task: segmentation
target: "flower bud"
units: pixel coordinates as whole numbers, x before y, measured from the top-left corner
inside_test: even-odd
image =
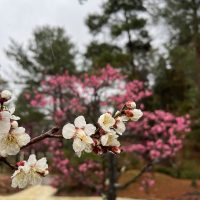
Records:
[[[130,118],[134,116],[133,111],[131,110],[125,110],[124,112],[126,116],[126,117]]]
[[[112,148],[111,146],[111,151],[112,153],[117,154],[121,153],[121,151],[120,147],[114,146]]]
[[[22,166],[26,165],[25,164],[25,161],[20,161],[16,163],[16,165],[17,167]]]
[[[12,96],[11,92],[7,90],[3,90],[0,95],[2,99],[5,99],[6,101],[10,100]]]
[[[18,122],[17,121],[13,121],[11,124],[12,128],[17,128],[18,126]]]
[[[135,109],[136,107],[136,103],[133,101],[130,101],[126,102],[126,107],[130,109]]]

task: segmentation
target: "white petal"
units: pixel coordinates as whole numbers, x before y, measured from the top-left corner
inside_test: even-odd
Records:
[[[12,178],[12,182],[11,186],[14,188],[18,187],[19,188],[23,188],[27,186],[28,182],[28,177],[25,173],[21,172],[19,173],[15,176]]]
[[[10,120],[11,116],[9,112],[7,111],[4,111],[0,112],[0,135],[7,134],[9,132],[11,125]]]
[[[29,183],[32,185],[36,185],[41,184],[42,180],[42,177],[37,173],[32,173],[29,177]]]
[[[82,142],[79,138],[75,138],[73,144],[73,148],[75,152],[80,152],[84,150],[85,148],[85,143]]]
[[[82,151],[78,152],[76,152],[76,155],[79,157],[81,157]]]
[[[15,106],[13,104],[11,108],[9,108],[10,113],[13,114],[15,111]]]
[[[16,169],[11,177],[12,178],[16,176],[16,175],[20,173],[20,172],[19,168],[17,171]]]
[[[86,146],[84,150],[85,152],[90,153],[92,152],[92,146],[93,145],[90,144],[86,145]]]
[[[108,134],[101,136],[101,143],[103,146],[107,146],[106,145],[108,141]]]
[[[102,129],[106,131],[110,131],[111,130],[110,128],[115,124],[115,120],[110,113],[107,113],[103,114],[99,117],[98,122]]]
[[[25,133],[26,134],[21,134],[17,135],[16,140],[17,138],[17,141],[20,147],[24,146],[30,142],[30,136],[29,135]]]
[[[134,116],[130,119],[134,121],[140,120],[138,119],[141,118],[143,115],[142,111],[139,109],[134,109],[133,112]]]
[[[17,115],[12,115],[11,118],[12,120],[16,120],[14,121],[20,120],[20,117],[16,116]]]
[[[62,130],[62,134],[65,139],[71,139],[75,134],[76,130],[74,125],[69,123],[65,125]]]
[[[89,136],[94,134],[96,130],[96,127],[92,124],[87,124],[85,127],[84,131],[88,136],[89,134]]]
[[[75,127],[80,128],[85,128],[86,124],[86,122],[84,116],[81,116],[77,117],[74,121]]]
[[[118,146],[120,146],[120,142],[116,139],[113,139],[111,145],[112,146],[120,147]]]
[[[29,173],[31,168],[30,167],[29,163],[26,161],[25,160],[24,166],[20,166],[19,169],[22,169],[26,174]]]
[[[19,153],[20,149],[19,145],[15,143],[11,143],[13,144],[8,145],[5,149],[6,154],[9,155],[17,155],[15,154]]]
[[[25,128],[21,127],[18,127],[12,131],[12,133],[17,134],[25,134]]]
[[[26,162],[30,165],[35,165],[37,161],[36,156],[35,154],[31,154],[29,157],[28,161]]]
[[[88,144],[93,144],[94,143],[93,139],[89,136],[85,136],[87,137],[84,137],[83,143],[84,142]]]
[[[117,128],[115,129],[117,133],[121,135],[124,131],[125,133],[126,128],[125,124],[121,121],[117,123]]]
[[[37,171],[41,172],[45,171],[48,167],[47,163],[47,159],[45,158],[40,158],[42,159],[38,160],[35,167],[36,167]]]

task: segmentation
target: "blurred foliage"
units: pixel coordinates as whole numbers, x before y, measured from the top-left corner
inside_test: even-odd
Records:
[[[147,15],[147,11],[143,4],[144,4],[144,1],[134,0],[107,0],[101,5],[102,10],[100,14],[90,14],[87,19],[86,23],[91,33],[95,36],[105,32],[111,38],[107,45],[105,42],[101,43],[94,42],[88,46],[86,57],[88,59],[91,61],[91,66],[95,68],[103,66],[110,56],[109,64],[116,64],[115,68],[116,67],[121,67],[124,71],[131,78],[138,78],[146,80],[146,76],[148,72],[148,68],[146,64],[147,60],[147,53],[151,50],[150,39],[146,26],[147,21],[145,17],[142,17],[142,15]],[[121,46],[115,44],[122,42]],[[102,48],[105,48],[105,51],[102,51]],[[93,51],[95,47],[96,51]]]
[[[68,36],[67,37],[64,28],[56,27],[45,26],[43,27],[39,27],[34,30],[32,38],[28,43],[27,47],[17,43],[16,41],[12,40],[10,45],[6,51],[8,57],[14,59],[18,66],[20,66],[26,73],[26,81],[28,82],[32,81],[37,83],[41,80],[48,75],[58,74],[62,74],[66,69],[71,73],[75,73],[76,69],[75,67],[74,60],[75,55],[74,46],[71,42]]]
[[[26,91],[33,92],[34,88],[38,87],[39,82],[49,75],[58,74],[63,74],[66,70],[70,73],[76,73],[76,68],[74,63],[75,53],[74,46],[71,42],[68,36],[66,36],[65,29],[58,27],[42,26],[44,27],[39,27],[34,30],[32,38],[28,43],[27,47],[17,43],[16,41],[12,40],[10,45],[6,51],[8,57],[14,59],[19,69],[18,71],[23,71],[26,73],[20,73],[20,83],[24,81],[25,85],[18,98],[16,103],[18,114],[22,119],[22,123],[26,125],[25,126],[28,132],[33,133],[32,137],[39,134],[44,130],[48,128],[47,124],[48,120],[45,118],[45,114],[41,113],[35,108],[31,106],[29,101],[24,95]]]
[[[198,140],[200,136],[200,109],[199,105],[200,95],[200,0],[187,0],[183,1],[171,0],[164,0],[162,7],[155,3],[157,10],[156,14],[154,13],[156,19],[164,19],[163,25],[167,27],[170,34],[169,41],[166,45],[167,51],[167,55],[160,57],[158,64],[154,69],[155,80],[154,89],[155,97],[154,102],[160,107],[169,111],[180,114],[190,114],[192,125],[192,132],[187,137],[188,141],[184,148],[184,153],[181,157],[182,163],[179,168],[179,174],[181,178],[200,178],[200,173],[198,169],[198,164],[191,160],[192,159],[198,160],[198,158],[193,156],[200,152]],[[166,172],[174,175],[173,169],[169,168],[165,168]]]
[[[156,171],[161,173],[166,174],[173,177],[183,179],[200,179],[200,171],[198,165],[199,167],[199,163],[195,162],[197,161],[193,161],[189,160],[191,161],[184,161],[180,167],[181,168],[175,169],[174,167],[164,166],[159,166],[155,168]]]
[[[20,123],[24,125],[22,126],[25,126],[28,133],[31,134],[31,137],[34,137],[41,134],[43,132],[40,132],[44,130],[48,127],[47,125],[49,121],[46,119],[44,113],[41,112],[36,109],[37,108],[32,107],[28,101],[28,100],[24,97],[25,89],[21,95],[19,95],[19,96],[16,103],[16,115],[20,117],[21,118]]]
[[[0,76],[0,91],[4,89],[8,89],[8,86],[6,81]]]
[[[200,4],[199,0],[175,1],[177,0],[168,0],[164,2],[166,6],[159,8],[156,16],[164,19],[170,31],[170,40],[167,45],[168,55],[166,59],[160,59],[160,62],[157,67],[156,81],[154,86],[156,94],[160,97],[162,102],[162,106],[172,111],[183,113],[190,111],[197,108],[198,101],[197,97],[200,97],[200,29]],[[175,105],[179,105],[178,107]]]
[[[110,44],[108,43],[99,43],[95,41],[94,41],[90,43],[87,48],[87,52],[85,54],[86,59],[88,59],[91,63],[92,67],[92,71],[94,69],[101,68],[109,64],[112,66],[116,67],[120,67],[127,66],[128,64],[128,60],[130,59],[130,55],[127,54],[123,52],[121,48],[119,46]]]

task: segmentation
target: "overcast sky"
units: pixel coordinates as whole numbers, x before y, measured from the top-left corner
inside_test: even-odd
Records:
[[[9,61],[4,52],[5,48],[7,48],[9,44],[10,38],[12,38],[21,43],[25,43],[31,36],[33,30],[36,26],[49,25],[61,26],[65,28],[67,33],[75,44],[79,50],[84,48],[84,47],[89,41],[92,37],[88,32],[87,28],[84,23],[86,17],[89,13],[98,12],[101,4],[103,0],[89,0],[82,5],[80,4],[78,0],[0,0],[0,64],[1,65],[0,72],[1,76],[8,78],[12,72],[11,68],[15,66],[14,62]],[[154,39],[154,44],[157,48],[165,39],[162,28],[152,27],[151,30],[151,34],[155,40]]]
[[[9,68],[15,65],[14,63],[9,61],[5,55],[4,50],[8,47],[10,38],[14,39],[21,43],[25,43],[31,36],[33,29],[37,26],[46,25],[50,25],[61,26],[65,28],[67,33],[72,39],[72,40],[79,48],[83,48],[91,37],[88,33],[86,26],[84,25],[84,21],[88,13],[94,12],[99,10],[99,6],[102,0],[91,0],[81,5],[78,0],[0,0],[0,61],[1,67],[0,71],[2,75],[7,77],[10,72]]]

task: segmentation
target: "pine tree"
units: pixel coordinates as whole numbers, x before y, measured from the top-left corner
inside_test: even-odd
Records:
[[[131,78],[136,77],[146,77],[147,71],[147,66],[143,61],[145,60],[146,54],[151,48],[149,35],[146,26],[147,20],[140,15],[148,14],[143,4],[143,1],[139,0],[108,0],[102,4],[102,12],[99,14],[92,14],[87,17],[86,23],[90,31],[94,36],[104,32],[108,32],[108,35],[111,36],[111,41],[107,44],[105,52],[110,53],[110,58],[117,57],[119,60],[119,65],[124,68],[124,70]],[[100,52],[101,59],[105,54],[102,53],[102,47],[105,47],[105,42],[96,45],[97,52],[101,51]],[[121,45],[120,56],[118,51],[116,53],[116,45],[119,50],[119,42],[124,43]],[[92,57],[92,62],[94,65],[95,58],[98,54],[94,55],[90,55],[90,59]],[[121,58],[126,58],[128,62],[121,62]],[[90,44],[87,54],[90,53],[91,47]],[[104,62],[97,64],[101,66]],[[109,55],[106,54],[106,59]]]
[[[74,60],[75,55],[74,54],[74,46],[66,35],[64,29],[59,27],[53,27],[46,26],[40,27],[34,30],[32,39],[28,43],[27,48],[24,48],[23,45],[17,43],[16,41],[12,40],[10,45],[6,52],[9,58],[14,59],[18,66],[20,66],[27,74],[25,78],[27,82],[30,82],[30,84],[36,83],[43,79],[47,75],[60,74],[67,70],[71,73],[75,73],[76,71]]]

